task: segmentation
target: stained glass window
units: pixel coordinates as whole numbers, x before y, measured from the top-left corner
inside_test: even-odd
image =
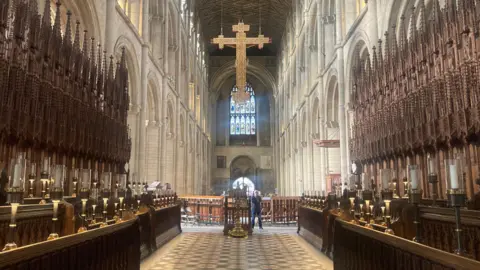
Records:
[[[246,91],[250,93],[250,99],[243,103],[236,103],[230,96],[230,135],[256,135],[256,122],[255,95],[254,91],[250,83],[247,83],[246,87]],[[232,92],[238,91],[236,85],[232,88]]]

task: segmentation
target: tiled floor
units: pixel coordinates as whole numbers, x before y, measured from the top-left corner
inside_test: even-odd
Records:
[[[254,234],[247,239],[236,239],[225,237],[222,231],[224,227],[183,227],[183,233],[143,261],[140,270],[199,269],[245,269],[252,270],[256,269],[319,270],[329,270],[334,268],[331,260],[316,250],[302,238],[296,235],[296,227],[272,227],[261,230],[255,229]]]

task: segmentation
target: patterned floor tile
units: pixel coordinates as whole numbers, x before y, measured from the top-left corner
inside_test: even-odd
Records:
[[[253,235],[245,239],[237,239],[225,237],[220,227],[216,228],[209,227],[202,230],[202,228],[185,229],[183,233],[169,244],[151,256],[149,266],[142,264],[141,270],[174,269],[252,269],[272,270],[277,269],[296,269],[300,270],[317,269],[331,269],[331,261],[311,248],[294,233],[294,229],[268,229],[261,231],[255,231]]]

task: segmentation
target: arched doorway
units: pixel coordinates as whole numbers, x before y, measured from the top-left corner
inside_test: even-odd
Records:
[[[250,157],[242,155],[237,157],[233,159],[230,165],[230,179],[229,188],[235,188],[234,182],[240,179],[248,179],[252,184],[253,188],[259,189],[259,183],[257,183],[257,178],[256,169],[257,167],[254,161]]]
[[[252,194],[255,189],[255,184],[249,178],[245,177],[240,177],[234,181],[232,185],[232,189],[238,189],[236,188],[242,189],[245,187],[246,187],[248,196],[249,195],[253,195]]]

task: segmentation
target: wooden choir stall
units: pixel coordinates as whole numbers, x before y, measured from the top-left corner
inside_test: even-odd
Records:
[[[67,12],[65,25],[61,25],[60,2],[52,10],[48,0],[42,16],[37,9],[37,1],[0,1],[0,246],[0,269],[139,269],[141,259],[180,232],[180,206],[173,191],[164,189],[147,192],[146,183],[135,182],[129,175],[127,162],[130,158],[131,143],[127,122],[127,115],[129,107],[128,76],[124,51],[118,62],[108,55],[86,31],[80,34],[80,24],[71,20],[72,13]]]
[[[372,54],[353,68],[352,107],[355,114],[350,145],[353,177],[348,187],[342,190],[340,182],[335,183],[333,191],[324,196],[315,193],[304,195],[299,210],[299,233],[333,259],[335,268],[342,269],[480,269],[480,148],[480,53],[479,25],[480,5],[479,1],[445,1],[445,7],[441,7],[438,0],[431,0],[431,11],[427,20],[425,1],[421,0],[411,18],[403,18],[398,30],[399,35],[386,33],[384,41],[379,41],[378,47],[371,50]]]

